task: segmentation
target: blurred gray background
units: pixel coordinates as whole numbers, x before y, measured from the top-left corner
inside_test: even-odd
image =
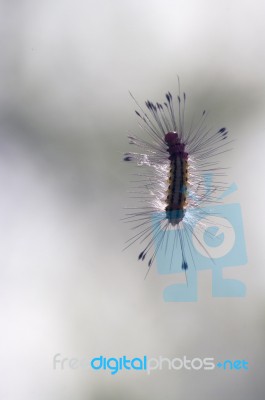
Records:
[[[1,272],[0,289],[1,329],[0,400],[71,399],[89,400],[148,399],[263,399],[265,391],[263,365],[265,354],[265,276],[264,229],[265,63],[265,1],[155,0],[134,1],[80,0],[1,0],[0,5],[0,80],[0,258]],[[188,106],[194,111],[209,110],[209,126],[227,126],[234,141],[233,151],[223,158],[229,168],[229,180],[237,183],[239,189],[229,201],[241,202],[249,263],[245,266],[226,269],[226,276],[241,279],[247,285],[247,296],[242,299],[220,299],[211,297],[211,271],[199,272],[199,299],[197,303],[164,303],[162,296],[164,287],[177,281],[177,276],[160,276],[154,267],[145,281],[146,264],[137,262],[139,245],[122,252],[124,242],[131,234],[127,225],[121,223],[126,203],[130,168],[121,162],[122,153],[129,150],[126,136],[129,132],[140,133],[134,113],[135,105],[128,92],[132,91],[141,104],[147,99],[161,101],[166,91],[177,92],[177,74],[188,96]],[[154,372],[149,376],[139,372],[122,373],[112,376],[107,372],[73,370],[53,371],[52,360],[55,353],[61,353],[63,357],[126,356],[205,357],[248,359],[250,371],[172,371]]]

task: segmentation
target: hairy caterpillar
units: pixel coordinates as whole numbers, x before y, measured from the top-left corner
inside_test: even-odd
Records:
[[[164,104],[146,101],[147,112],[135,101],[139,109],[135,111],[140,121],[140,127],[149,135],[149,141],[135,136],[128,136],[130,144],[137,146],[140,152],[129,152],[124,154],[124,161],[136,163],[134,164],[142,169],[135,174],[137,178],[137,188],[133,190],[133,198],[138,198],[138,207],[131,207],[132,211],[127,214],[125,221],[133,223],[133,230],[137,232],[127,242],[126,248],[138,241],[144,246],[137,259],[144,260],[148,254],[148,265],[149,269],[153,263],[158,251],[172,252],[171,263],[180,262],[182,270],[187,270],[189,266],[187,260],[187,251],[191,252],[191,247],[189,231],[198,243],[203,246],[193,229],[196,224],[204,230],[207,217],[202,209],[203,205],[218,202],[218,192],[225,189],[224,183],[217,180],[223,175],[223,169],[218,166],[219,161],[217,156],[227,150],[227,129],[223,127],[214,132],[206,127],[206,114],[205,109],[196,124],[187,128],[185,122],[186,93],[180,94],[180,84],[177,99],[177,110],[175,110],[173,98],[170,92],[166,94]],[[169,234],[174,230],[174,242],[169,240]],[[206,176],[210,176],[212,187],[207,182]]]

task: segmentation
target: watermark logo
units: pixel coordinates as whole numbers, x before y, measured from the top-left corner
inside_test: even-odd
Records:
[[[174,274],[182,272],[181,265],[181,252],[184,251],[186,260],[189,267],[185,272],[186,274],[187,284],[174,284],[165,288],[164,293],[164,300],[170,302],[193,302],[198,300],[197,272],[200,270],[210,269],[212,272],[212,297],[244,297],[246,294],[246,287],[244,283],[235,279],[227,279],[223,278],[223,268],[243,265],[247,263],[247,259],[241,210],[240,203],[229,204],[205,207],[192,211],[196,214],[189,216],[188,209],[185,217],[188,221],[188,228],[181,227],[167,231],[163,238],[163,244],[161,245],[161,236],[155,236],[156,256],[157,269],[159,274]],[[224,192],[220,198],[226,197],[237,189],[235,184],[233,184]],[[153,221],[155,227],[159,218],[156,214]],[[165,217],[161,215],[161,220]]]

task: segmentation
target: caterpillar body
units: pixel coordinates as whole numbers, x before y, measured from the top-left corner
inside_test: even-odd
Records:
[[[135,101],[138,107],[136,113],[140,121],[140,127],[149,135],[149,141],[130,134],[129,143],[137,147],[141,152],[129,152],[124,154],[124,161],[133,163],[142,169],[134,175],[138,176],[137,188],[133,189],[133,198],[138,197],[138,206],[134,207],[124,218],[126,222],[133,223],[133,230],[138,232],[127,241],[126,248],[138,241],[145,246],[138,256],[139,260],[144,260],[149,255],[148,265],[150,269],[154,261],[158,251],[172,252],[171,263],[180,262],[183,271],[189,267],[186,256],[187,252],[192,250],[188,232],[189,230],[202,247],[203,245],[192,230],[196,224],[200,229],[205,229],[205,220],[207,216],[201,207],[206,204],[216,203],[218,198],[218,192],[225,190],[225,183],[219,180],[224,174],[224,169],[219,166],[218,156],[227,150],[227,129],[223,127],[215,131],[207,128],[206,123],[206,114],[205,109],[195,126],[191,126],[186,130],[185,118],[186,94],[180,95],[180,88],[177,100],[178,105],[176,111],[173,102],[173,97],[170,92],[166,93],[164,104],[146,101],[147,112]],[[172,229],[175,233],[174,245],[167,239]],[[211,184],[210,188],[204,176],[210,176]]]

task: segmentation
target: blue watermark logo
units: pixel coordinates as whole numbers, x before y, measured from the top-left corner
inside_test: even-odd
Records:
[[[174,284],[165,288],[163,297],[165,301],[172,302],[192,302],[197,301],[198,297],[197,276],[198,271],[208,269],[212,271],[212,297],[244,297],[246,294],[246,287],[244,283],[236,279],[225,279],[223,276],[223,268],[243,265],[247,263],[247,258],[241,210],[240,204],[236,203],[203,207],[193,211],[194,215],[189,215],[188,209],[185,215],[186,221],[186,227],[181,224],[163,234],[155,236],[156,263],[159,274],[174,274],[183,272],[181,262],[183,252],[189,268],[185,271],[187,284]],[[156,213],[153,218],[153,224],[157,226],[157,221],[165,219],[165,213]],[[224,192],[220,198],[226,197],[237,189],[235,183]],[[212,180],[208,178],[209,183]]]

